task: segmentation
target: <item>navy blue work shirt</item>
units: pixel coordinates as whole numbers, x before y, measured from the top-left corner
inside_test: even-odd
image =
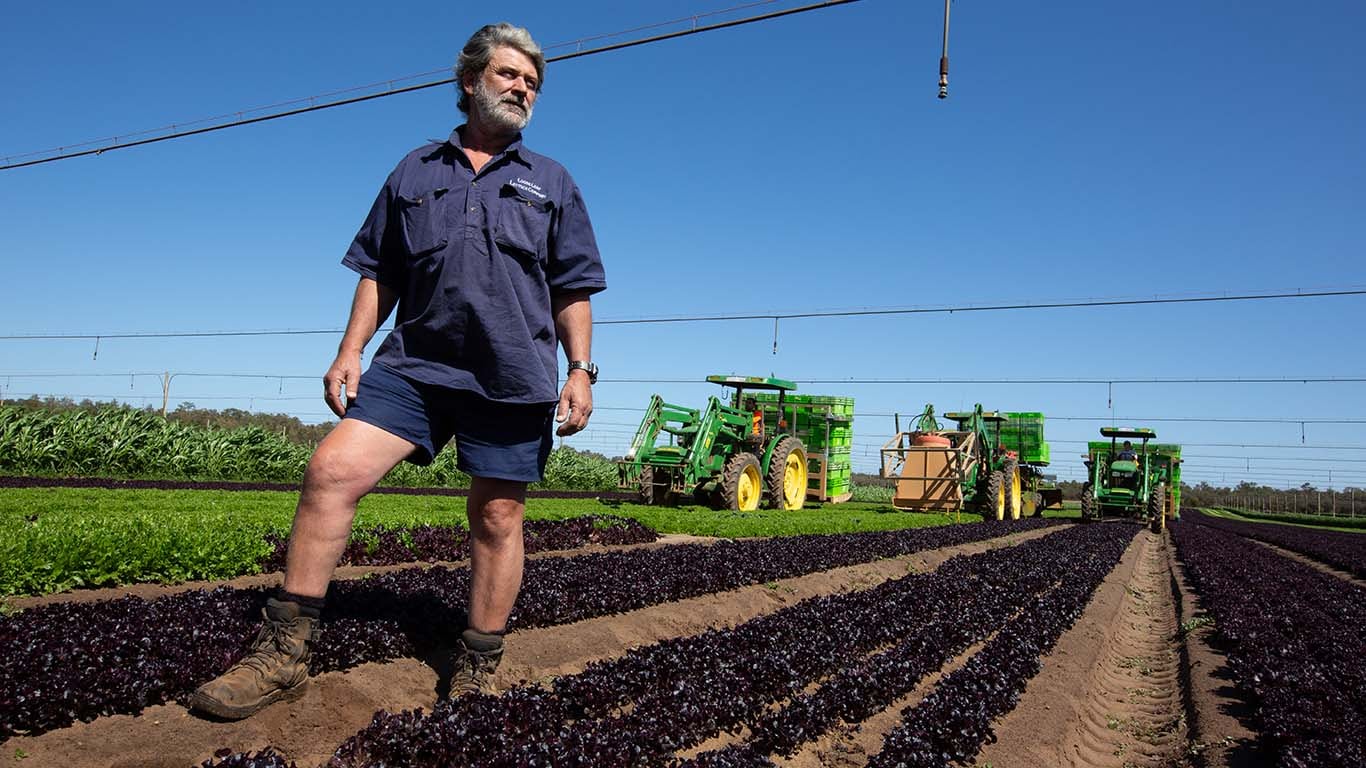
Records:
[[[588,214],[576,183],[560,164],[523,147],[520,137],[476,173],[462,149],[460,126],[446,142],[433,142],[408,154],[390,174],[342,263],[394,291],[399,298],[395,325],[373,359],[419,382],[473,392],[494,402],[541,403],[559,400],[557,338],[550,297],[565,291],[598,292],[606,287],[604,271]]]

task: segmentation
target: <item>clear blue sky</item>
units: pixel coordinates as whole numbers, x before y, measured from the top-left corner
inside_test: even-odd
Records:
[[[598,319],[1188,294],[1361,286],[1366,194],[1366,5],[1345,0],[1297,3],[955,3],[950,99],[935,99],[942,5],[936,0],[866,0],[850,5],[552,65],[526,143],[566,164],[584,191],[605,258],[610,289],[593,301]],[[341,328],[356,278],[338,263],[388,171],[405,152],[457,124],[453,88],[443,87],[255,126],[0,173],[0,334]],[[2,156],[206,117],[446,67],[470,31],[511,11],[545,46],[736,5],[725,0],[638,3],[590,0],[507,5],[328,3],[10,3],[4,12]],[[770,321],[598,327],[594,353],[603,370],[592,430],[568,444],[618,454],[652,390],[675,402],[702,405],[711,385],[613,383],[618,378],[700,379],[708,373],[772,374],[797,379],[1366,375],[1360,334],[1366,296],[1245,303],[785,321],[775,356]],[[335,353],[336,336],[141,341],[79,341],[0,341],[0,384],[9,398],[31,392],[160,403],[160,382],[152,377],[38,378],[16,374],[168,371],[321,376]],[[1153,423],[1162,439],[1187,444],[1189,478],[1287,483],[1366,487],[1366,450],[1218,447],[1211,443],[1300,444],[1300,425]],[[855,468],[869,470],[897,412],[972,407],[1043,411],[1053,417],[1109,416],[1104,385],[823,385],[801,390],[857,397]],[[1155,417],[1366,418],[1366,384],[1160,385],[1116,385],[1112,410],[1119,424]],[[327,418],[318,381],[179,378],[171,400]],[[1048,426],[1060,475],[1079,474],[1078,451],[1101,423],[1053,419]],[[1366,446],[1362,425],[1308,425],[1306,444]],[[796,6],[784,1],[722,18]]]

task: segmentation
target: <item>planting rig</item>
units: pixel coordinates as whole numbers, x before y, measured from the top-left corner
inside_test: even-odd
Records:
[[[811,491],[820,500],[843,500],[826,493],[832,472],[829,452],[831,424],[840,424],[846,433],[853,413],[833,415],[825,408],[825,440],[819,453],[809,453],[802,436],[819,443],[810,402],[796,402],[786,394],[796,389],[795,382],[773,378],[712,375],[705,380],[735,389],[728,402],[712,395],[701,411],[667,403],[654,394],[626,456],[618,462],[620,487],[636,491],[642,504],[675,504],[686,498],[721,509],[755,510],[763,503],[778,509],[799,510]],[[810,476],[820,481],[816,489],[807,489]]]
[[[1017,456],[1022,489],[1021,500],[1021,514],[1025,516],[1041,516],[1044,509],[1062,505],[1062,490],[1057,484],[1055,475],[1045,474],[1045,469],[1049,466],[1051,458],[1049,445],[1044,439],[1044,414],[1037,412],[1004,412],[1007,421],[1000,428],[1000,445]]]
[[[1181,448],[1177,445],[1149,443],[1157,437],[1155,431],[1147,428],[1124,428],[1102,427],[1099,433],[1110,440],[1088,442],[1088,452],[1085,456],[1088,478],[1081,490],[1081,510],[1083,519],[1098,520],[1108,516],[1128,518],[1146,522],[1154,532],[1161,532],[1165,527],[1167,517],[1179,517]],[[1120,440],[1128,441],[1141,440],[1140,447],[1126,449],[1119,445]]]
[[[910,431],[901,432],[899,422],[896,436],[881,448],[881,477],[897,481],[892,504],[896,509],[921,511],[932,510],[960,512],[965,510],[981,514],[986,520],[1019,519],[1023,505],[1023,484],[1018,455],[1001,444],[1002,426],[1010,420],[1005,414],[985,410],[978,403],[972,412],[946,413],[944,417],[957,423],[955,430],[943,430],[935,418],[933,406],[927,405],[924,412],[915,420]]]

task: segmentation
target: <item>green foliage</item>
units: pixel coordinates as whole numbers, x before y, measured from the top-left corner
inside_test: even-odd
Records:
[[[880,485],[868,485],[856,482],[852,488],[852,501],[890,504],[894,494],[894,488]]]
[[[1217,509],[1205,509],[1209,513],[1224,512],[1228,515],[1253,522],[1268,522],[1345,531],[1366,531],[1366,516],[1358,517],[1335,517],[1324,515],[1317,515],[1263,512],[1232,507],[1221,507]]]
[[[189,491],[28,488],[0,490],[0,596],[50,593],[78,587],[111,586],[128,583],[226,579],[257,572],[259,560],[267,554],[266,534],[288,535],[298,494],[289,492]],[[628,516],[660,532],[729,537],[745,537],[886,530],[949,524],[950,516],[894,512],[885,505],[853,503],[810,507],[797,511],[761,510],[753,512],[717,511],[701,507],[671,508],[606,503],[591,499],[529,499],[527,519],[563,519],[592,514]],[[372,494],[362,499],[354,526],[359,532],[378,525],[396,529],[418,525],[465,525],[465,499],[456,497]]]
[[[612,514],[635,519],[661,533],[673,533],[732,538],[843,533],[905,529],[949,524],[953,522],[952,515],[900,512],[885,504],[851,502],[846,504],[807,506],[800,510],[776,510],[762,509],[749,512],[718,510],[697,506],[672,508],[623,504],[612,505]],[[975,521],[981,518],[973,517],[964,520]]]
[[[12,405],[0,407],[0,474],[292,483],[301,481],[313,447],[290,442],[284,435],[255,425],[229,428],[199,426],[163,419],[157,413],[118,406],[48,410]],[[587,490],[610,490],[616,487],[616,465],[600,456],[562,447],[551,452],[544,481],[532,487]],[[426,468],[402,462],[381,481],[381,485],[408,487],[469,487],[470,477],[457,469],[455,446],[448,446]]]

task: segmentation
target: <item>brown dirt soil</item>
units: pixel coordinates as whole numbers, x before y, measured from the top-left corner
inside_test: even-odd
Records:
[[[1197,595],[1187,581],[1185,569],[1172,548],[1168,553],[1173,587],[1178,597],[1178,620],[1183,628],[1182,641],[1184,684],[1187,690],[1190,751],[1196,764],[1205,768],[1255,768],[1272,764],[1273,760],[1261,753],[1255,732],[1251,727],[1253,708],[1238,692],[1224,654],[1210,645],[1212,630]]]
[[[1141,532],[1120,563],[1094,595],[1085,612],[1044,660],[1044,668],[1028,685],[1017,707],[996,724],[997,741],[985,747],[975,765],[999,768],[1069,768],[1206,766],[1210,768],[1241,768],[1261,765],[1251,747],[1253,736],[1231,713],[1248,711],[1228,677],[1223,655],[1205,644],[1202,631],[1184,632],[1181,625],[1198,611],[1193,593],[1184,586],[1184,576],[1168,535]]]
[[[1250,768],[1258,764],[1250,733],[1232,714],[1248,711],[1230,684],[1222,655],[1204,643],[1202,630],[1184,634],[1180,627],[1197,608],[1184,583],[1168,537],[1141,532],[1094,595],[1084,613],[1045,658],[1043,670],[1029,682],[1015,710],[995,723],[997,741],[985,746],[975,764],[983,768],[1179,767]],[[943,676],[962,666],[983,644],[976,645],[924,680],[914,691],[862,723],[838,727],[787,760],[775,760],[785,768],[856,768],[882,748],[882,739],[901,722],[904,709],[917,705]]]
[[[979,764],[1134,768],[1184,765],[1185,713],[1179,677],[1180,664],[1175,606],[1170,584],[1165,538],[1140,531],[1119,565],[1097,591],[1080,621],[1062,636],[1041,673],[1030,682],[1018,707],[997,726],[998,740],[979,756]]]
[[[197,718],[175,703],[152,707],[137,716],[113,716],[32,737],[14,737],[0,745],[0,766],[83,768],[187,768],[209,759],[216,750],[255,751],[271,745],[301,766],[321,766],[340,743],[366,725],[377,710],[429,709],[437,702],[437,691],[450,676],[444,657],[362,665],[349,671],[319,675],[299,701],[277,704],[243,722],[223,723]],[[630,648],[721,626],[732,626],[814,596],[867,588],[912,571],[929,571],[954,555],[975,553],[1036,538],[1058,530],[1053,528],[848,567],[570,624],[513,633],[496,681],[502,687],[581,671],[589,662],[619,656]]]

